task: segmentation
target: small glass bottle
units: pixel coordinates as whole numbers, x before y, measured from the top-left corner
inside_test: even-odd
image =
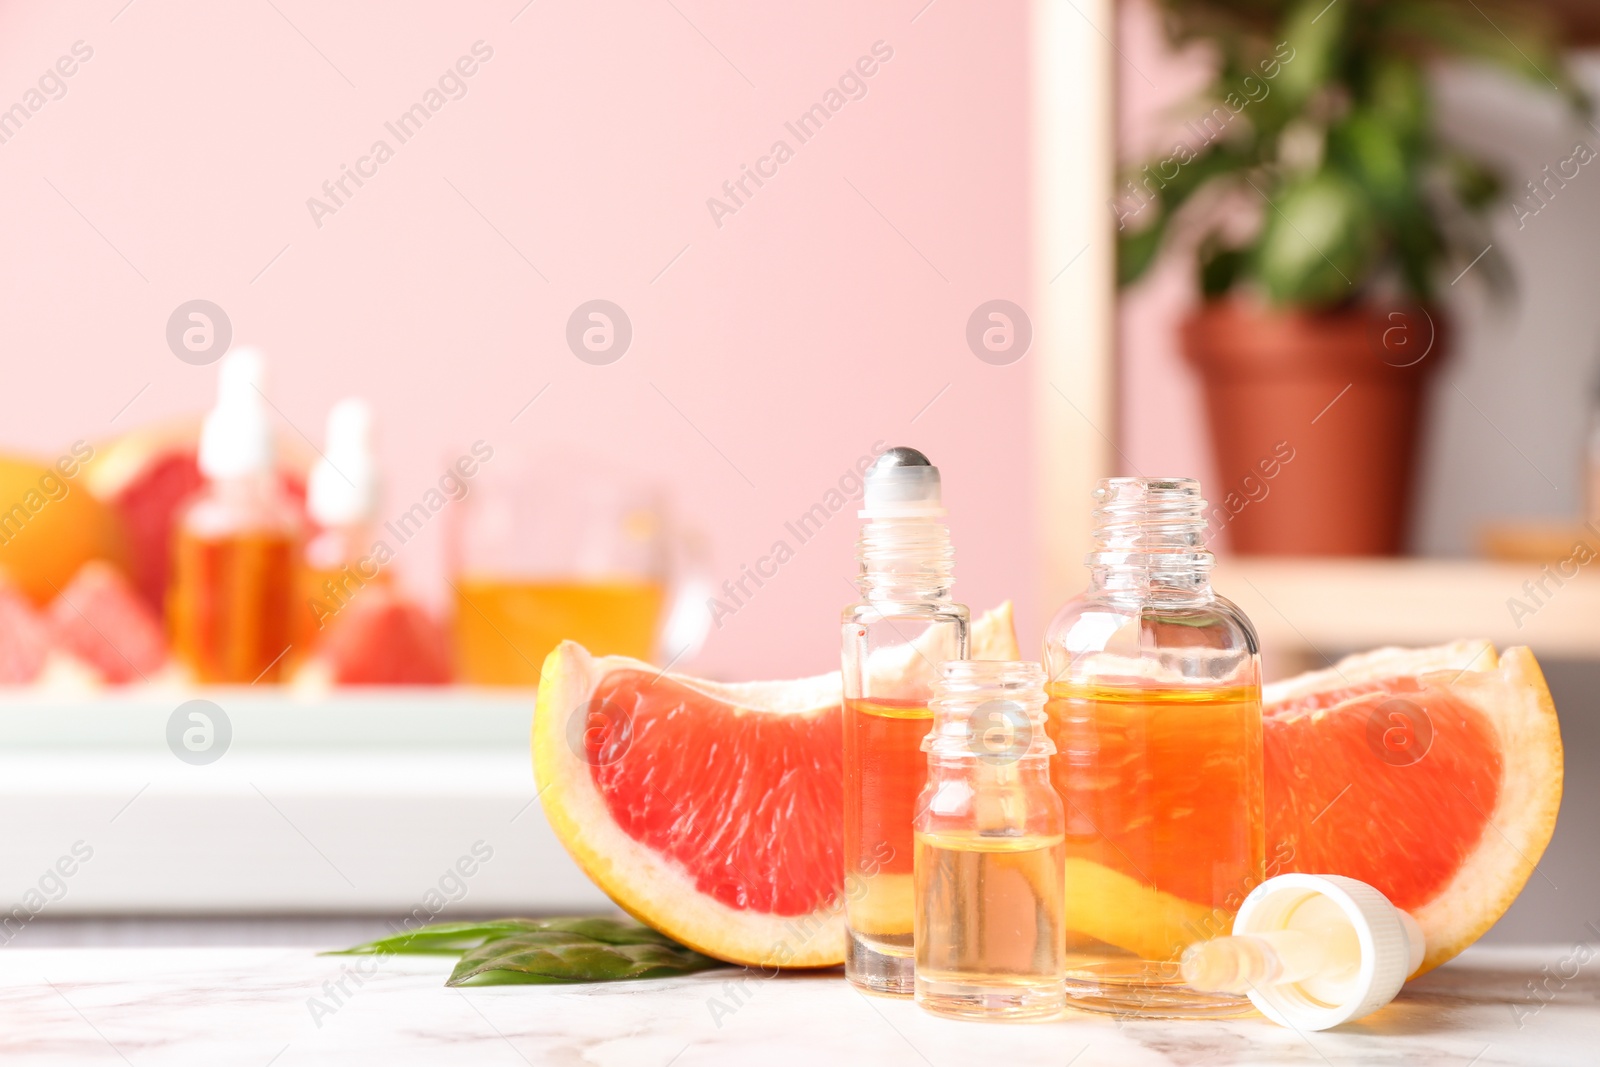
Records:
[[[1077,1006],[1122,1014],[1167,1017],[1229,1015],[1249,1010],[1244,997],[1187,987],[1179,963],[1187,946],[1226,933],[1240,904],[1264,876],[1263,743],[1258,639],[1239,608],[1213,593],[1208,579],[1214,557],[1205,549],[1205,506],[1198,483],[1189,479],[1115,478],[1098,483],[1090,588],[1061,609],[1047,631],[1045,646],[1054,781],[1066,805],[1067,990]]]
[[[323,457],[313,469],[307,484],[307,512],[315,531],[306,543],[301,580],[300,632],[296,650],[298,656],[308,655],[341,610],[370,582],[388,582],[388,575],[374,550],[375,536],[373,529],[378,499],[377,467],[372,445],[371,412],[365,400],[346,397],[329,410]]]
[[[272,437],[259,387],[262,375],[260,354],[243,348],[226,356],[220,367],[218,404],[208,415],[202,431],[198,463],[208,483],[181,516],[176,538],[173,578],[168,604],[174,649],[197,681],[206,684],[248,684],[280,680],[295,636],[294,613],[300,522],[298,509],[282,490],[274,461]]]
[[[1038,662],[964,661],[946,662],[938,695],[933,702],[934,723],[922,747],[928,754],[928,781],[919,800],[915,826],[915,997],[930,1012],[951,1017],[1008,1020],[1054,1017],[1065,1008],[1063,902],[1065,822],[1062,801],[1051,784],[1049,758],[1055,750],[1045,728],[1045,673]]]
[[[846,976],[854,985],[876,993],[910,996],[914,990],[913,816],[928,770],[921,746],[933,718],[929,705],[942,663],[968,655],[969,611],[949,598],[954,558],[942,507],[939,472],[920,451],[896,447],[882,454],[865,478],[857,584],[864,599],[843,612],[844,846],[847,933]]]

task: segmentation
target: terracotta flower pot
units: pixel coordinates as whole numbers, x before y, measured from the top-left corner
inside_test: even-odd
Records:
[[[1225,528],[1235,553],[1271,555],[1392,555],[1403,550],[1408,526],[1424,384],[1445,357],[1441,317],[1417,306],[1389,308],[1362,306],[1330,312],[1278,311],[1235,300],[1205,303],[1181,325],[1183,352],[1202,376],[1219,483],[1207,487],[1213,535]]]

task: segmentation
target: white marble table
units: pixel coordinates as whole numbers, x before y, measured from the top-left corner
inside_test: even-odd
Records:
[[[1385,1011],[1341,1031],[1302,1035],[1253,1017],[1222,1023],[1130,1022],[1079,1014],[1046,1024],[1006,1026],[955,1023],[926,1016],[911,1003],[860,996],[836,973],[763,979],[730,971],[662,981],[580,986],[516,986],[457,991],[442,987],[451,963],[443,959],[389,959],[359,986],[347,976],[337,1004],[329,992],[356,960],[285,948],[11,948],[0,950],[0,1064],[95,1065],[188,1064],[291,1067],[302,1064],[592,1064],[604,1067],[725,1064],[888,1065],[1064,1065],[1403,1064],[1407,1067],[1600,1063],[1600,961],[1579,968],[1571,979],[1552,978],[1572,948],[1479,949],[1416,983]],[[312,1013],[312,997],[331,1010]],[[1544,983],[1536,998],[1528,983]]]

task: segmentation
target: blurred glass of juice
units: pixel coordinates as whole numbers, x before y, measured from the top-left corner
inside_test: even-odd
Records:
[[[501,577],[485,574],[460,577],[456,582],[455,635],[459,668],[464,679],[475,684],[537,686],[542,660],[563,640],[574,640],[596,655],[623,655],[645,660],[651,659],[665,598],[664,584],[644,578],[548,579]]]
[[[562,457],[523,455],[500,448],[453,511],[449,548],[454,576],[456,656],[462,681],[482,685],[535,686],[545,658],[562,640],[574,640],[595,655],[624,655],[643,660],[682,658],[697,648],[710,621],[702,606],[703,625],[687,603],[703,583],[686,577],[692,569],[684,541],[669,523],[663,493],[610,466]]]

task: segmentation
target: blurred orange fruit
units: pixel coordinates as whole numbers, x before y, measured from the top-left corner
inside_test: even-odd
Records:
[[[36,605],[44,605],[72,580],[84,563],[101,558],[125,569],[129,559],[124,531],[117,514],[89,492],[85,476],[96,460],[93,448],[80,442],[51,466],[20,457],[0,457],[0,571]]]

